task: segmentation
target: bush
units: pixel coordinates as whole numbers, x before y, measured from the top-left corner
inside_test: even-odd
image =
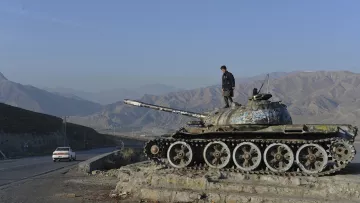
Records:
[[[135,153],[133,149],[131,148],[124,148],[121,152],[121,157],[122,155],[123,159],[128,160],[132,158],[134,158]]]
[[[110,157],[106,160],[105,167],[103,167],[107,170],[116,168],[120,168],[122,166],[138,162],[146,160],[146,158],[144,155],[143,151],[139,149],[127,148],[125,148],[121,150],[120,153],[115,153],[114,156]]]

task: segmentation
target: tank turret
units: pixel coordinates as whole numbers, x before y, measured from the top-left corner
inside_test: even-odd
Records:
[[[279,102],[272,102],[268,100],[273,95],[269,94],[255,94],[249,98],[249,102],[244,106],[237,104],[236,102],[232,103],[231,108],[213,110],[212,112],[206,114],[204,113],[197,113],[181,110],[149,104],[138,101],[126,99],[124,101],[125,104],[141,107],[151,108],[151,109],[173,113],[200,119],[200,122],[191,122],[188,124],[194,123],[198,124],[200,123],[205,126],[224,125],[256,124],[279,125],[292,124],[292,119],[287,109],[286,105]]]

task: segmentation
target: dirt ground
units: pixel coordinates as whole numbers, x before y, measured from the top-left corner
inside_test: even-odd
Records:
[[[77,167],[72,167],[74,168],[57,171],[37,178],[29,179],[24,182],[14,184],[0,190],[0,202],[3,203],[21,203],[19,202],[28,203],[68,203],[91,202],[112,202],[125,202],[109,197],[110,191],[114,189],[118,181],[117,178],[113,177],[97,175],[87,175],[76,171]]]

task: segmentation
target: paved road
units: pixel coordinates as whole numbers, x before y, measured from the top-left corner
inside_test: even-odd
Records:
[[[85,151],[80,151],[76,152],[77,160],[69,162],[65,161],[57,162],[54,163],[50,154],[49,156],[33,157],[19,159],[15,159],[5,160],[0,161],[0,187],[15,182],[41,174],[56,170],[65,167],[77,164],[81,161],[83,161],[97,155],[104,153],[110,152],[115,149],[112,147],[110,148],[104,148],[96,149]]]

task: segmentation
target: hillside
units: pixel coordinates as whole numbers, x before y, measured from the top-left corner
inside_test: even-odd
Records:
[[[329,71],[318,71],[316,72],[295,72],[274,78],[269,82],[269,90],[273,95],[272,100],[281,100],[288,105],[289,110],[292,115],[294,123],[347,123],[360,126],[360,87],[360,74],[344,71],[331,72]],[[106,106],[102,111],[91,116],[83,117],[72,117],[71,120],[78,123],[88,124],[98,129],[104,129],[112,126],[119,130],[143,130],[151,132],[168,129],[176,129],[190,119],[164,112],[159,112],[149,109],[135,107],[124,105],[122,101],[119,102]],[[215,108],[224,106],[221,94],[220,89],[213,86],[212,87],[202,88],[186,91],[175,92],[160,96],[145,95],[139,100],[149,103],[198,112],[206,111]],[[234,101],[245,104],[254,87],[260,87],[263,80],[260,81],[246,82],[237,81]],[[266,83],[262,90],[267,91]]]
[[[6,104],[0,103],[0,150],[8,156],[12,157],[20,155],[40,154],[52,152],[55,148],[64,144],[64,141],[76,150],[111,145],[116,145],[113,136],[98,133],[94,129],[87,127],[71,123],[67,123],[66,128],[66,138],[64,135],[64,127],[62,119],[57,117],[31,111],[11,106]]]
[[[102,106],[99,104],[93,102],[87,101],[78,97],[69,96],[65,96],[53,93],[28,85],[24,85],[10,81],[4,75],[0,73],[0,102],[8,104],[17,107],[23,108],[29,110],[48,114],[52,115],[61,116],[76,115],[83,116],[92,114],[101,110]]]
[[[261,74],[250,77],[244,77],[236,78],[236,81],[240,81],[242,83],[251,83],[257,81],[263,81],[266,77],[267,73],[263,73],[265,74]],[[277,79],[283,77],[287,75],[293,74],[298,72],[300,71],[295,71],[293,72],[273,72],[269,73],[269,75],[271,79]]]
[[[97,92],[89,92],[74,90],[70,88],[45,88],[45,90],[56,93],[63,96],[86,99],[86,100],[102,104],[104,105],[109,104],[128,98],[141,98],[145,94],[160,95],[173,92],[181,90],[175,87],[161,84],[151,84],[133,88],[119,88],[110,90],[106,90]]]

